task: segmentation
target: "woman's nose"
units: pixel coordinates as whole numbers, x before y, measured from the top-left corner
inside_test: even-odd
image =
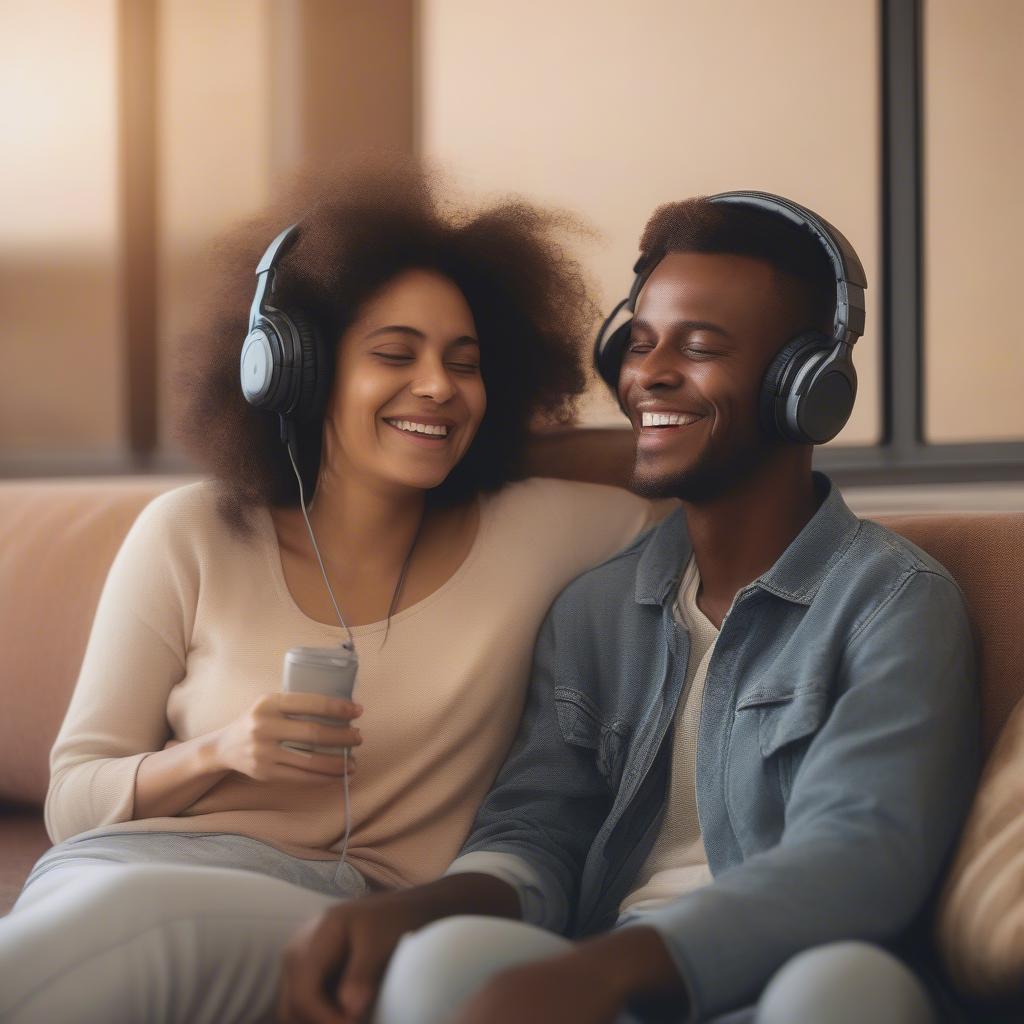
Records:
[[[417,372],[410,389],[414,396],[431,400],[440,404],[449,400],[455,393],[455,389],[449,373],[442,363],[432,361],[416,368]]]

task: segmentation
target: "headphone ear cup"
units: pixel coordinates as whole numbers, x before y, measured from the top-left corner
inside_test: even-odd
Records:
[[[327,364],[326,351],[315,325],[300,313],[288,316],[299,344],[299,389],[293,413],[300,422],[308,422],[323,413],[330,381]]]
[[[595,361],[598,372],[613,393],[617,392],[618,382],[623,356],[631,334],[632,316],[610,333],[607,340],[599,350],[595,352]]]
[[[822,444],[833,439],[844,427],[852,411],[857,389],[857,377],[852,361],[841,354],[837,357],[827,352],[818,363],[810,370],[806,384],[802,385],[792,417],[798,425],[801,435],[815,444]]]
[[[808,332],[792,339],[783,346],[765,372],[760,393],[760,415],[762,427],[768,434],[785,440],[806,443],[810,441],[800,428],[794,404],[794,389],[796,382],[804,376],[802,372],[809,360],[819,354],[823,356],[829,345],[829,340],[818,332]]]

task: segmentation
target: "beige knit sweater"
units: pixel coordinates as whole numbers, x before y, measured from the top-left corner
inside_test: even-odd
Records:
[[[258,514],[256,535],[244,540],[233,535],[216,512],[214,486],[201,482],[163,494],[144,510],[126,538],[106,580],[74,696],[51,756],[51,781],[45,809],[47,828],[55,842],[86,831],[165,830],[227,832],[255,837],[303,858],[331,859],[343,832],[343,794],[340,780],[308,785],[261,783],[232,772],[179,816],[132,821],[135,777],[140,762],[172,737],[186,740],[219,728],[246,711],[259,695],[281,689],[283,655],[289,647],[339,644],[342,630],[311,620],[298,609],[285,586],[274,527],[266,510]],[[348,859],[370,879],[382,885],[418,884],[438,876],[455,856],[515,734],[524,701],[534,637],[552,600],[570,579],[631,541],[652,519],[649,503],[612,487],[532,479],[482,498],[479,533],[464,563],[438,591],[394,616],[386,646],[383,622],[353,629],[361,665],[354,696],[364,707],[358,772],[351,779],[352,831]]]

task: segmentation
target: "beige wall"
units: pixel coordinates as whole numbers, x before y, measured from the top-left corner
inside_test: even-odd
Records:
[[[847,232],[863,258],[870,279],[868,332],[857,348],[861,390],[855,417],[839,441],[871,443],[878,433],[879,196],[877,18],[875,0],[567,0],[500,4],[495,0],[137,0],[153,6],[157,25],[158,343],[161,438],[168,443],[168,360],[189,317],[199,250],[227,224],[264,204],[276,177],[303,162],[373,145],[411,148],[415,139],[472,195],[514,191],[581,212],[601,234],[582,248],[607,306],[625,290],[640,228],[654,205],[686,195],[735,187],[759,187],[790,195],[821,212]],[[119,312],[118,0],[0,0],[0,20],[8,43],[0,69],[0,137],[9,141],[0,164],[0,359],[0,460],[66,455],[65,466],[97,453],[117,455],[126,445],[125,347]],[[931,441],[1024,438],[1024,346],[1017,341],[1016,280],[1024,206],[1013,199],[1024,154],[1023,4],[1016,0],[925,0],[926,427]],[[587,413],[592,422],[617,421],[617,413],[598,397]]]
[[[1022,239],[1024,235],[1024,202],[1021,197],[1024,134],[1024,4],[1018,0],[927,0],[924,6],[925,47],[925,326],[926,433],[929,441],[1020,440],[1024,435],[1024,337],[1021,314]]]
[[[232,223],[259,210],[269,198],[272,180],[272,123],[271,0],[219,0],[211,4],[197,4],[184,0],[159,0],[157,34],[159,55],[157,163],[158,285],[158,360],[160,433],[165,446],[170,444],[170,426],[173,410],[169,379],[175,344],[191,323],[190,296],[197,293],[201,263],[197,258],[211,239]]]
[[[450,170],[470,191],[515,192],[580,211],[603,235],[587,249],[587,259],[608,307],[625,292],[642,224],[657,203],[732,188],[756,188],[783,193],[822,213],[844,231],[858,250],[872,286],[879,281],[877,4],[827,0],[636,0],[617,2],[523,0],[511,6],[465,0],[420,0],[420,137],[424,152]],[[868,290],[868,328],[855,353],[861,382],[857,410],[839,441],[868,443],[877,439],[879,416],[877,360],[879,292]],[[587,412],[592,422],[623,422],[604,395]]]
[[[411,149],[413,132],[411,0],[267,0],[219,0],[215,3],[195,3],[190,0],[160,0],[159,218],[160,232],[159,330],[161,363],[161,436],[165,447],[172,446],[173,395],[168,376],[176,343],[191,322],[190,296],[199,288],[200,255],[208,243],[231,224],[260,209],[268,200],[277,181],[302,166],[325,164],[338,157],[367,148]]]
[[[88,453],[118,446],[123,430],[123,384],[116,346],[118,316],[115,251],[117,241],[115,0],[33,0],[0,0],[0,22],[4,37],[4,54],[0,62],[0,139],[4,139],[0,171],[0,309],[4,314],[0,339],[0,451]]]

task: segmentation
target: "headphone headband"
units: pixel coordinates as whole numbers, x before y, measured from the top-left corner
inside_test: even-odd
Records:
[[[851,356],[852,346],[863,333],[865,322],[864,291],[868,283],[859,257],[845,236],[823,218],[795,202],[773,194],[755,191],[732,191],[706,197],[714,205],[738,207],[778,217],[794,227],[810,233],[829,260],[835,280],[835,308],[831,338],[815,329],[798,336],[782,347],[766,371],[761,390],[761,421],[767,430],[789,441],[822,444],[838,434],[850,415],[858,384]],[[620,365],[631,334],[631,324],[640,292],[665,253],[647,251],[634,263],[634,279],[627,296],[618,304],[599,330],[594,347],[594,363],[601,377],[617,393]]]
[[[866,274],[854,248],[840,231],[814,212],[786,198],[766,192],[746,190],[720,193],[707,197],[708,201],[716,205],[740,207],[780,217],[792,225],[810,233],[825,252],[835,277],[836,295],[833,328],[833,341],[851,347],[863,333],[865,324],[864,292],[867,285]],[[664,254],[660,253],[642,253],[633,266],[634,278],[627,297],[617,304],[598,332],[594,347],[594,362],[601,376],[614,390],[617,376],[617,365],[621,352],[613,351],[623,339],[626,326],[632,318],[639,295],[644,285]]]
[[[240,359],[240,382],[245,399],[255,408],[279,415],[282,440],[293,439],[295,421],[310,421],[321,413],[325,404],[330,372],[326,350],[313,321],[299,310],[288,311],[272,307],[265,299],[273,294],[277,263],[299,236],[299,224],[293,224],[280,233],[269,245],[256,267],[257,284],[250,309],[247,334],[242,344]]]
[[[836,297],[833,333],[834,340],[851,345],[863,334],[865,323],[864,291],[867,286],[866,276],[860,260],[852,246],[842,233],[827,221],[812,211],[786,198],[769,193],[754,191],[732,191],[709,196],[708,201],[718,205],[735,206],[773,214],[812,234],[824,250],[832,266],[836,282]]]
[[[299,225],[295,223],[286,228],[271,242],[261,258],[256,268],[257,285],[249,313],[248,330],[252,330],[257,320],[264,312],[263,302],[268,291],[272,293],[276,263],[298,238]]]

